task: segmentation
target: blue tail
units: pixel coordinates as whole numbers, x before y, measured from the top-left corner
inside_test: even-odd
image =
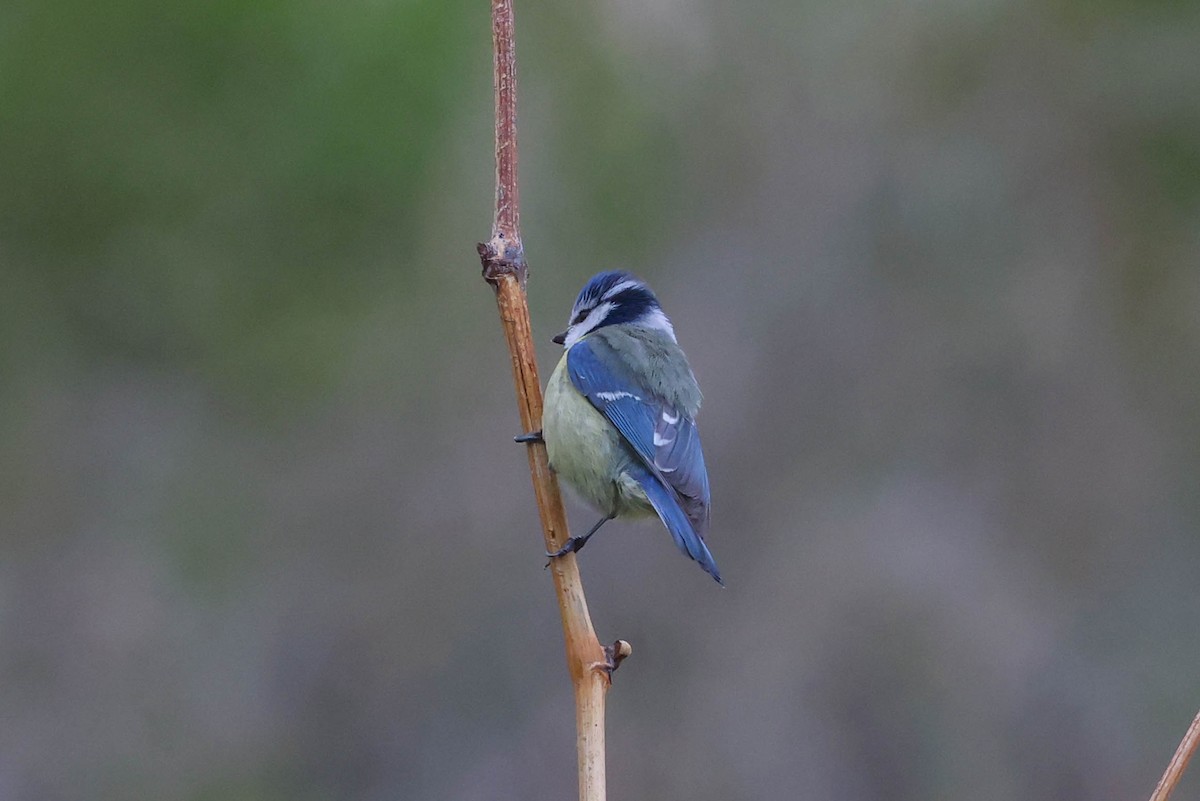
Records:
[[[695,561],[720,584],[724,585],[715,561],[703,540],[696,532],[692,524],[680,506],[672,491],[668,489],[651,473],[640,465],[629,471],[645,492],[650,502],[680,550]]]

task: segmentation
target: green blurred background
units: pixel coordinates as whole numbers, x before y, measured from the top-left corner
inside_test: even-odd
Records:
[[[1115,0],[916,2],[813,0],[517,0],[523,199],[531,307],[545,375],[575,291],[599,268],[631,268],[658,289],[707,395],[701,421],[715,494],[711,545],[730,586],[722,592],[652,524],[613,524],[581,558],[598,631],[636,646],[609,700],[612,799],[1129,799],[1148,795],[1200,700],[1200,3]],[[0,799],[425,799],[572,798],[575,784],[572,701],[519,430],[506,352],[473,247],[489,233],[493,189],[489,4],[483,0],[161,3],[16,0],[0,12]],[[595,516],[573,504],[576,529]]]

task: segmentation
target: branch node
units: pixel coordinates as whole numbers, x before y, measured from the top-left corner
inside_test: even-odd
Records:
[[[618,639],[612,645],[604,646],[603,650],[605,658],[604,662],[593,663],[592,669],[604,672],[611,682],[612,673],[620,666],[621,662],[632,654],[632,647],[629,642]]]
[[[503,275],[516,275],[522,289],[526,286],[527,276],[527,268],[522,245],[519,238],[507,239],[503,233],[496,233],[488,243],[477,243],[477,251],[481,259],[483,278],[495,288]]]

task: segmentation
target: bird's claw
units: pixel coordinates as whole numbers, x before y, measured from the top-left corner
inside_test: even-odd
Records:
[[[556,558],[564,556],[570,553],[578,553],[585,546],[587,542],[600,528],[606,522],[611,519],[616,515],[610,515],[603,518],[594,525],[586,534],[579,536],[569,537],[564,544],[562,548],[554,552],[547,551],[545,555],[552,560]],[[549,561],[546,566],[549,567]]]
[[[564,556],[570,553],[576,553],[582,549],[586,543],[588,538],[589,537],[572,537],[567,540],[563,547],[554,552],[547,551],[545,555],[549,558],[552,559]]]
[[[514,437],[514,442],[524,444],[544,443],[542,431],[536,431],[523,434]]]

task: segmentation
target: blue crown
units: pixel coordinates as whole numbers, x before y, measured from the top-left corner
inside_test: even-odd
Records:
[[[595,307],[604,302],[613,304],[612,308],[601,322],[599,327],[610,325],[635,322],[656,310],[661,310],[660,304],[652,291],[642,280],[625,271],[615,270],[600,273],[592,277],[580,292],[574,306],[575,310]]]

